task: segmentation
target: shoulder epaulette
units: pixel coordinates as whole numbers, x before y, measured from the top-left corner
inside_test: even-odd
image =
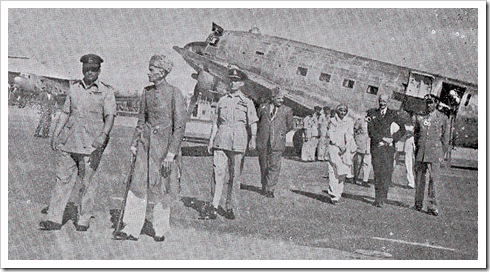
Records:
[[[101,81],[100,83],[105,86],[105,87],[109,89],[114,90],[114,87]]]

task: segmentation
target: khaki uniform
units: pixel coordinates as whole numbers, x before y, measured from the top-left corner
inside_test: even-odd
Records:
[[[318,119],[314,116],[308,116],[303,119],[305,131],[305,141],[303,145],[301,157],[302,161],[315,161],[315,153],[318,143],[318,138],[319,134],[318,129]]]
[[[213,196],[213,206],[218,209],[225,180],[226,173],[228,170],[229,177],[225,209],[233,209],[236,207],[236,197],[239,193],[235,193],[235,198],[231,197],[235,191],[239,190],[241,169],[240,168],[241,162],[248,145],[248,138],[247,127],[258,121],[257,114],[253,102],[249,99],[239,90],[233,93],[228,93],[218,101],[216,119],[218,130],[213,142],[214,154],[214,179],[211,192]],[[233,186],[235,182],[239,186]]]
[[[108,136],[102,148],[96,149],[92,145],[95,139],[101,134],[106,116],[116,114],[116,105],[113,87],[98,81],[87,87],[81,79],[70,86],[62,111],[70,116],[60,136],[59,164],[56,175],[56,184],[52,194],[47,217],[49,221],[61,223],[65,207],[76,182],[79,171],[84,168],[85,173],[81,183],[82,190],[80,191],[81,205],[79,209],[79,225],[88,226],[94,204],[97,187],[92,178],[99,165],[103,152],[109,140]]]
[[[371,163],[370,145],[370,141],[368,133],[368,122],[360,118],[355,121],[354,127],[354,137],[357,147],[356,153],[354,157],[354,172],[355,178],[358,178],[362,169],[363,174],[362,178],[363,182],[368,182],[372,166]]]
[[[331,121],[327,136],[330,140],[330,144],[328,147],[328,164],[327,164],[329,176],[329,185],[327,191],[332,198],[333,201],[338,201],[343,193],[345,179],[347,175],[351,173],[352,162],[352,158],[357,148],[353,136],[353,131],[354,123],[353,119],[347,116],[341,119],[336,115]],[[341,147],[347,150],[341,155]]]
[[[180,187],[180,173],[177,159],[172,163],[170,176],[164,177],[162,173],[162,163],[168,153],[178,155],[184,134],[187,115],[184,99],[179,89],[165,82],[158,88],[151,86],[145,88],[140,100],[140,110],[138,116],[138,121],[133,138],[133,146],[137,146],[137,154],[133,178],[127,198],[124,220],[126,224],[124,231],[128,234],[138,237],[145,221],[147,205],[149,201],[155,203],[153,210],[149,212],[149,218],[153,213],[153,220],[146,218],[153,223],[156,236],[161,236],[170,230],[170,207],[172,198],[177,192]]]
[[[415,156],[416,164],[416,185],[415,206],[422,208],[425,194],[425,188],[426,184],[425,173],[429,173],[428,193],[429,201],[429,209],[437,209],[436,193],[441,183],[441,168],[445,166],[444,158],[448,148],[450,136],[449,135],[449,119],[442,113],[436,110],[429,114],[424,116],[417,116],[417,121],[415,125],[415,134],[416,152]]]

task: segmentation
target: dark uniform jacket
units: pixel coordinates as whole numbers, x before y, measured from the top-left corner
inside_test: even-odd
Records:
[[[379,147],[383,137],[393,138],[393,146],[404,135],[406,130],[404,125],[395,110],[387,109],[384,117],[381,116],[381,112],[379,108],[377,109],[372,109],[368,110],[367,116],[368,120],[368,134],[371,139],[371,143],[370,147],[372,152]],[[400,128],[397,132],[392,135],[390,130],[392,123],[396,123]]]
[[[257,128],[257,150],[263,150],[267,148],[268,142],[270,139],[270,145],[273,151],[284,151],[286,142],[286,134],[294,128],[293,114],[291,108],[284,105],[280,107],[276,108],[276,113],[272,118],[271,113],[271,102],[260,105],[258,113],[259,120]]]
[[[450,137],[449,128],[450,130],[449,120],[444,114],[437,110],[436,110],[429,114],[422,116],[417,116],[415,127],[416,158],[416,161],[437,163],[443,160],[448,148]]]
[[[151,157],[157,162],[161,163],[169,151],[178,156],[184,134],[187,114],[185,102],[182,94],[178,88],[172,86],[167,83],[159,90],[154,86],[148,86],[144,88],[143,93],[140,99],[140,107],[138,117],[138,121],[132,142],[140,140],[148,151],[148,141],[150,141]]]

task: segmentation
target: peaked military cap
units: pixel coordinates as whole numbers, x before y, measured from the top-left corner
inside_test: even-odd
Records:
[[[80,62],[82,62],[84,66],[95,67],[100,67],[100,64],[103,63],[103,59],[99,56],[94,54],[88,54],[86,55],[85,55],[80,58]]]
[[[243,81],[247,79],[247,76],[240,70],[236,67],[232,67],[228,69],[228,77],[233,81]]]

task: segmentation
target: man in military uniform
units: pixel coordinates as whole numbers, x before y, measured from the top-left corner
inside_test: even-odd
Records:
[[[171,71],[174,63],[164,55],[153,55],[149,62],[149,80],[153,85],[146,87],[143,91],[140,101],[140,108],[138,116],[138,121],[132,141],[131,150],[136,156],[134,175],[126,201],[126,207],[124,221],[126,225],[123,230],[115,233],[115,238],[119,240],[138,240],[140,233],[151,236],[157,242],[164,241],[166,233],[170,231],[170,206],[177,190],[181,186],[172,183],[179,182],[179,178],[171,175],[180,175],[176,161],[184,134],[187,115],[185,102],[181,91],[167,82],[166,77]],[[150,207],[149,218],[145,220],[148,201],[154,202],[154,208]]]
[[[257,116],[254,103],[248,98],[241,91],[245,84],[246,76],[242,71],[235,67],[230,67],[228,71],[228,76],[230,80],[230,92],[225,95],[218,101],[216,117],[213,123],[208,149],[209,153],[213,152],[214,179],[212,186],[211,193],[213,197],[212,203],[206,205],[201,213],[201,219],[216,219],[218,211],[227,219],[235,219],[235,215],[237,204],[238,191],[240,187],[240,179],[241,171],[240,166],[248,144],[251,150],[255,148],[258,117]],[[227,170],[229,178],[227,185],[225,211],[218,210],[223,189]],[[248,141],[247,127],[249,127],[252,135],[250,141]]]
[[[365,118],[358,118],[354,125],[354,137],[357,147],[356,153],[354,157],[353,165],[354,171],[354,182],[359,185],[366,187],[370,187],[368,183],[371,169],[371,166],[370,141],[368,133],[368,123]],[[363,172],[362,181],[358,182],[361,171]]]
[[[446,167],[446,155],[448,151],[450,136],[450,131],[449,120],[443,113],[436,110],[437,105],[431,97],[426,98],[428,114],[416,117],[415,130],[416,156],[416,185],[415,204],[414,209],[418,211],[422,210],[426,184],[426,173],[429,172],[428,194],[429,200],[428,209],[428,213],[435,216],[439,214],[437,207],[436,196],[441,180],[441,168]]]
[[[375,200],[374,205],[377,207],[381,207],[386,202],[390,184],[392,180],[393,167],[395,148],[395,144],[405,133],[405,126],[395,111],[387,108],[389,98],[387,94],[383,94],[379,96],[379,109],[370,109],[367,114],[368,126],[368,133],[371,140],[370,144],[375,182]],[[392,123],[396,123],[400,129],[392,135],[390,130]]]
[[[291,108],[284,105],[283,106],[285,91],[279,87],[272,90],[272,101],[267,103],[262,104],[259,108],[258,115],[259,119],[257,129],[257,148],[259,155],[259,161],[261,172],[262,193],[269,198],[274,198],[274,189],[278,182],[281,165],[282,155],[285,149],[286,139],[286,134],[294,128],[294,122]]]
[[[71,84],[59,120],[52,137],[51,144],[53,150],[58,151],[59,163],[56,175],[56,184],[52,193],[46,220],[39,222],[42,230],[61,230],[63,216],[66,205],[76,182],[79,171],[84,170],[80,193],[81,203],[78,213],[78,219],[75,223],[77,231],[87,231],[94,204],[97,185],[93,180],[93,176],[98,167],[103,152],[109,140],[109,135],[113,126],[116,110],[114,91],[112,87],[98,80],[100,72],[100,66],[103,61],[99,56],[92,54],[81,56],[80,60],[83,64],[82,69],[84,78]]]

